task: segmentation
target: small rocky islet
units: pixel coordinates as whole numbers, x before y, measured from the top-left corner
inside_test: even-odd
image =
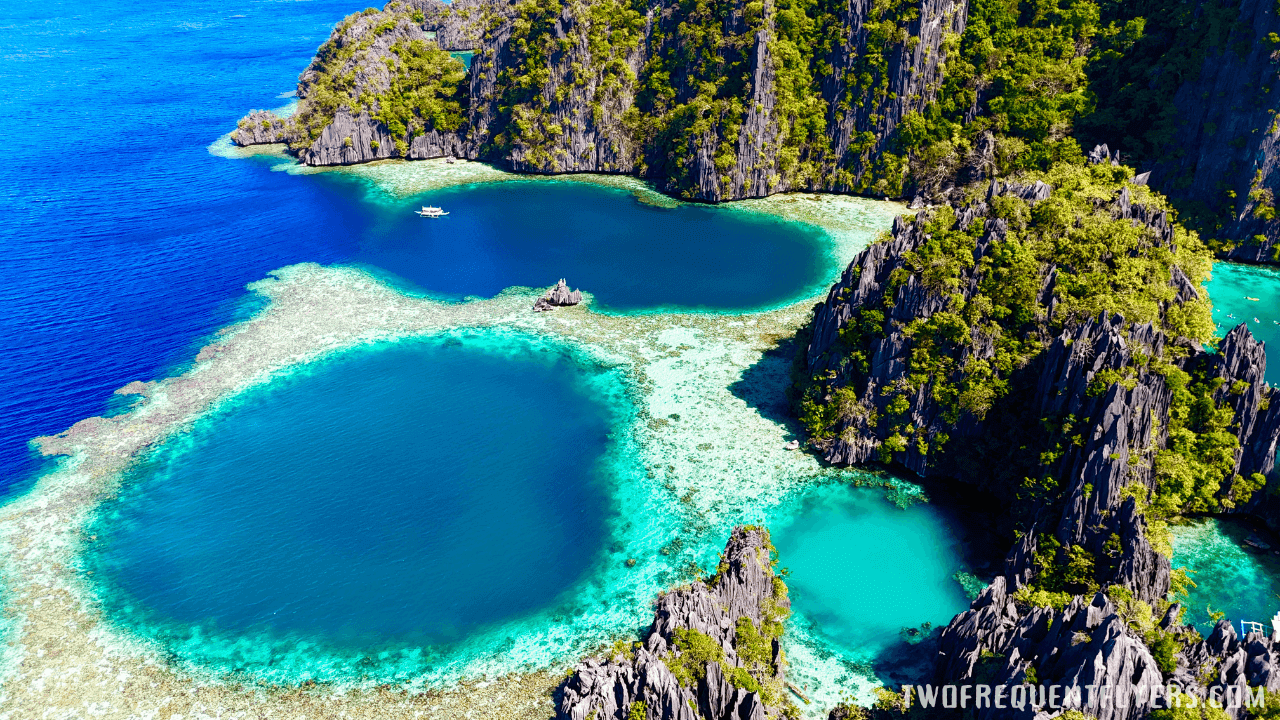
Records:
[[[1230,515],[1280,529],[1275,453],[1280,430],[1280,398],[1265,380],[1267,354],[1243,323],[1217,339],[1204,287],[1214,256],[1256,263],[1279,262],[1273,108],[1250,99],[1276,85],[1270,39],[1280,27],[1274,8],[1247,0],[1236,6],[1170,4],[1143,19],[1124,7],[1062,6],[1031,18],[1007,9],[943,2],[832,6],[785,3],[455,2],[412,0],[343,19],[300,80],[296,113],[251,112],[231,136],[238,145],[283,143],[308,166],[346,165],[385,159],[467,158],[536,173],[596,172],[638,175],[678,198],[717,202],[801,189],[911,199],[915,212],[855,258],[798,336],[792,399],[810,449],[837,466],[876,463],[972,487],[1000,506],[1010,548],[1003,572],[921,652],[937,653],[931,681],[1131,686],[1173,683],[1202,698],[1226,688],[1280,690],[1280,636],[1259,631],[1240,637],[1225,618],[1207,636],[1184,624],[1179,599],[1190,578],[1170,563],[1169,525],[1184,516]],[[739,528],[716,575],[661,597],[654,623],[643,640],[582,661],[558,690],[560,718],[759,718],[798,715],[777,641],[785,606],[773,577],[765,533]],[[1082,707],[1106,720],[1166,716],[1150,703]],[[882,695],[874,713],[910,714],[892,695]],[[571,304],[562,282],[535,309]],[[1028,79],[1056,72],[1061,81],[1047,88]],[[867,712],[842,705],[833,719]],[[449,52],[473,51],[469,68]],[[771,653],[744,650],[767,638]],[[984,716],[1033,716],[1013,709]]]

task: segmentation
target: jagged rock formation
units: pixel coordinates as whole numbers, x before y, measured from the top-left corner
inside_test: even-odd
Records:
[[[1253,689],[1264,688],[1267,695],[1280,693],[1280,633],[1273,627],[1269,635],[1263,632],[1251,632],[1243,638],[1238,637],[1234,625],[1223,619],[1203,641],[1191,645],[1179,653],[1173,679],[1201,699],[1209,697],[1218,698],[1242,697]],[[1238,720],[1244,720],[1246,713],[1242,710],[1227,710]]]
[[[1166,699],[1154,692],[1171,684],[1202,701],[1211,699],[1222,703],[1229,716],[1239,720],[1247,718],[1247,695],[1262,687],[1267,695],[1280,692],[1280,632],[1251,632],[1241,639],[1231,622],[1221,619],[1206,639],[1195,639],[1167,658],[1164,670],[1123,609],[1100,591],[1088,602],[1078,596],[1063,610],[1048,608],[1021,609],[1006,591],[1005,577],[999,577],[972,604],[970,609],[955,618],[941,636],[936,681],[946,683],[971,681],[985,669],[983,680],[994,685],[1032,684],[1084,688],[1093,686],[1110,688],[1108,697],[1083,692],[1075,707],[1100,720],[1129,720],[1143,717],[1153,709],[1163,707]],[[1157,623],[1158,632],[1184,640],[1199,637],[1177,622],[1182,607],[1174,603]],[[1029,707],[1022,710],[989,708],[978,713],[980,720],[1000,718],[1033,718],[1039,710]]]
[[[288,141],[286,121],[273,112],[264,110],[253,110],[238,122],[236,130],[232,132],[231,140],[239,146],[280,143]]]
[[[1222,383],[1213,395],[1218,404],[1231,407],[1233,411],[1233,425],[1239,427],[1239,433],[1243,440],[1235,460],[1235,474],[1247,475],[1254,472],[1267,475],[1273,470],[1277,447],[1277,436],[1280,432],[1280,403],[1276,402],[1276,392],[1269,389],[1265,379],[1267,359],[1264,345],[1255,340],[1244,322],[1228,333],[1221,346],[1219,353],[1212,358],[1212,377],[1220,379]],[[1259,495],[1250,507],[1257,507],[1263,498]]]
[[[790,610],[785,587],[773,573],[770,540],[764,529],[736,527],[724,551],[717,574],[705,582],[699,581],[659,597],[653,624],[643,641],[626,650],[615,650],[606,657],[589,658],[580,663],[562,687],[557,704],[557,720],[627,720],[638,703],[642,718],[672,720],[765,720],[788,702],[782,688],[784,663],[779,642],[780,622]]]
[[[373,120],[366,110],[354,118],[344,106],[339,109],[333,119],[322,131],[319,137],[308,147],[299,152],[300,159],[308,165],[347,165],[391,158],[395,150],[394,140],[384,125]]]
[[[900,189],[872,179],[867,170],[880,159],[898,122],[906,113],[922,110],[935,95],[945,63],[945,38],[963,31],[967,6],[964,0],[923,0],[888,9],[860,0],[842,6],[833,20],[843,29],[828,46],[813,48],[811,38],[790,37],[796,30],[777,26],[775,6],[731,0],[723,6],[722,42],[701,50],[686,28],[708,23],[692,5],[675,2],[648,6],[611,0],[587,0],[516,8],[499,0],[444,5],[436,0],[417,0],[355,15],[340,23],[299,81],[300,110],[290,144],[304,162],[314,165],[351,164],[390,157],[423,158],[450,155],[501,162],[518,171],[628,173],[654,179],[663,191],[717,202],[801,188],[894,195]],[[392,47],[417,41],[476,51],[467,82],[467,116],[464,125],[427,139],[429,128],[400,131],[375,118],[400,66]],[[888,41],[867,23],[897,25]],[[258,139],[247,133],[233,138],[246,145]],[[727,83],[709,96],[707,86]]]
[[[1150,689],[1163,684],[1163,676],[1143,638],[1121,618],[1114,603],[1100,592],[1088,603],[1078,596],[1061,612],[1045,606],[1022,612],[1006,592],[1005,578],[997,578],[972,604],[969,610],[956,617],[941,635],[938,665],[938,681],[948,683],[972,680],[985,651],[992,660],[994,673],[983,679],[993,685],[1019,685],[1025,683],[1070,687],[1109,686],[1113,697],[1132,698],[1129,702],[1102,703],[1100,695],[1080,698],[1080,709],[1100,720],[1129,720],[1144,717],[1152,708]],[[979,718],[1034,718],[1038,710],[1029,706],[1020,711],[1010,707],[1004,709],[988,708],[978,713]]]
[[[435,40],[442,49],[453,51],[470,51],[482,46],[485,32],[485,22],[490,12],[504,10],[508,4],[502,0],[456,0],[447,4],[439,0],[408,0],[405,5],[410,11],[419,10],[424,14],[423,26],[426,31],[435,33]]]
[[[998,250],[1009,230],[1005,219],[990,217],[989,205],[1000,197],[1017,197],[1032,205],[1048,198],[1053,188],[1041,181],[1029,184],[992,182],[984,200],[955,211],[955,229],[974,233],[973,262],[959,269],[955,284],[930,288],[913,264],[913,257],[928,239],[931,216],[923,212],[912,222],[896,217],[888,241],[871,245],[855,258],[815,312],[803,361],[805,374],[829,376],[829,386],[852,389],[852,403],[829,438],[815,442],[825,460],[838,464],[857,464],[875,460],[894,430],[889,396],[880,390],[895,386],[905,373],[916,343],[903,332],[907,322],[928,318],[978,294],[985,273],[983,259]],[[1100,373],[1127,368],[1137,352],[1149,357],[1161,354],[1170,341],[1151,324],[1134,325],[1106,314],[1067,328],[1059,337],[1041,336],[1048,349],[1038,360],[1039,385],[1030,403],[1040,416],[1059,415],[1100,418],[1099,431],[1115,437],[1097,437],[1098,449],[1068,454],[1059,463],[1055,477],[1069,477],[1085,472],[1094,480],[1105,469],[1097,457],[1103,448],[1120,451],[1122,466],[1111,470],[1116,477],[1130,477],[1128,450],[1159,445],[1164,438],[1151,435],[1150,411],[1168,411],[1169,392],[1158,375],[1144,368],[1123,385],[1111,384],[1103,394],[1088,392]],[[1268,474],[1272,467],[1267,455],[1276,439],[1275,412],[1269,398],[1278,395],[1263,382],[1266,355],[1243,324],[1231,332],[1212,361],[1224,387],[1217,392],[1224,402],[1232,387],[1245,387],[1230,398],[1240,424],[1241,452],[1236,472]],[[907,422],[921,437],[974,437],[987,431],[981,419],[966,411],[952,417],[927,385],[908,395]],[[1148,228],[1155,244],[1173,244],[1174,234],[1167,212],[1135,203],[1124,186],[1108,207],[1112,216]],[[865,372],[848,362],[845,332],[856,313],[887,295],[893,298],[867,346]],[[928,444],[911,444],[886,456],[920,475],[954,469],[932,465]],[[1056,267],[1041,267],[1038,324],[1049,325],[1058,311]],[[990,360],[996,351],[989,339],[976,331],[960,351],[957,363],[962,366],[970,359]],[[1180,303],[1200,297],[1180,267],[1169,268],[1173,302]],[[1192,359],[1209,357],[1184,339],[1175,339]],[[1135,468],[1151,460],[1144,456],[1133,461]],[[1092,488],[1105,490],[1109,485],[1089,482]]]
[[[533,306],[533,310],[540,312],[550,310],[555,307],[576,305],[581,303],[583,298],[579,290],[571,291],[563,278],[542,297],[537,300]]]

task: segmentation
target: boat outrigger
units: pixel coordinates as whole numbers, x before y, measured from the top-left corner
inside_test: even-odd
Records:
[[[415,212],[422,217],[437,218],[450,214],[438,207],[423,206],[421,210]]]

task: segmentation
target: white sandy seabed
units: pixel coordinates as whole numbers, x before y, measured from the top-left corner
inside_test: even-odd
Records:
[[[490,299],[451,304],[405,294],[360,269],[302,264],[281,269],[248,289],[266,302],[252,318],[221,330],[188,370],[175,377],[127,386],[139,399],[128,411],[110,418],[87,418],[58,436],[37,439],[41,452],[66,457],[26,494],[0,508],[4,681],[0,689],[0,718],[49,717],[548,717],[551,690],[578,657],[646,624],[654,594],[711,566],[732,524],[761,521],[813,483],[837,481],[882,484],[899,496],[916,492],[915,486],[863,473],[825,469],[809,454],[784,449],[798,429],[774,419],[789,369],[785,360],[765,356],[807,320],[814,296],[774,310],[739,315],[687,313],[612,315],[593,312],[588,303],[537,315],[528,309],[538,290],[512,289]],[[275,649],[253,664],[253,638],[199,638],[189,647],[162,646],[143,629],[115,627],[103,612],[82,558],[97,505],[113,494],[130,466],[149,449],[175,438],[258,385],[373,344],[446,334],[470,343],[556,343],[586,363],[610,368],[597,379],[619,409],[606,463],[615,487],[613,528],[597,569],[572,592],[572,613],[559,609],[503,625],[427,662],[418,652],[384,653],[373,670],[304,643]],[[821,227],[830,239],[831,279],[902,210],[900,205],[841,196],[793,194],[731,204],[728,211],[765,213]],[[791,678],[808,689],[815,718],[844,696],[865,696],[874,681],[855,672],[802,622],[793,622],[787,640]],[[370,191],[397,198],[444,186],[519,179],[480,163],[384,162],[341,170],[368,179]],[[590,182],[630,190],[641,202],[673,203],[634,178],[578,175],[545,182]],[[209,149],[219,155],[243,156],[223,139]],[[738,384],[748,367],[763,380],[749,389]],[[313,172],[281,158],[274,167],[292,172]],[[640,558],[638,566],[627,569],[624,558]]]

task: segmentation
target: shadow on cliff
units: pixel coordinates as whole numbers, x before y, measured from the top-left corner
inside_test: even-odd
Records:
[[[872,664],[872,674],[889,688],[898,688],[905,684],[918,684],[932,682],[939,644],[939,638],[944,626],[936,626],[912,640],[901,639],[880,652]]]

